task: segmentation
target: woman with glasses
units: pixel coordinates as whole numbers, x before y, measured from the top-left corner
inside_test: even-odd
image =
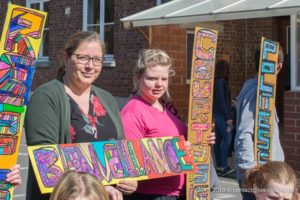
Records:
[[[31,98],[27,110],[25,120],[25,125],[26,137],[28,145],[55,144],[93,142],[105,140],[111,140],[124,139],[124,135],[118,106],[111,94],[106,91],[96,87],[92,84],[98,77],[101,72],[105,46],[99,39],[99,35],[94,32],[78,32],[70,37],[64,48],[62,59],[62,65],[59,70],[57,78],[37,88]],[[123,199],[122,194],[129,194],[135,191],[137,187],[137,182],[131,181],[121,181],[117,186],[118,190],[110,185],[106,187],[111,199],[116,200]],[[31,164],[29,170],[29,174],[26,199],[31,200],[49,199],[49,195],[41,195],[36,183],[36,179],[34,177]]]

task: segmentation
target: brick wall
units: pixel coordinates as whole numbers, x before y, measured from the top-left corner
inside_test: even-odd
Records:
[[[217,24],[223,26],[223,31],[219,32],[217,48],[217,59],[223,55],[227,55],[231,64],[229,79],[229,83],[232,94],[232,98],[235,98],[238,94],[245,80],[255,75],[254,59],[253,59],[255,50],[260,47],[261,36],[264,36],[269,39],[278,40],[277,31],[276,18],[265,18],[261,19],[251,19],[243,20],[223,21],[217,22]],[[187,120],[188,106],[189,84],[186,84],[186,68],[187,62],[186,53],[187,49],[186,42],[186,29],[176,25],[170,25],[166,26],[154,26],[153,31],[153,40],[151,47],[160,48],[168,52],[170,56],[174,59],[174,68],[176,72],[176,76],[172,77],[170,86],[171,94],[174,103],[183,119]]]
[[[47,19],[49,24],[49,59],[50,63],[49,67],[37,67],[36,70],[33,81],[33,90],[39,85],[48,81],[56,77],[56,74],[59,67],[59,63],[58,61],[62,55],[62,51],[64,44],[69,36],[78,31],[82,29],[82,0],[51,0],[49,6],[49,11]],[[70,7],[71,12],[70,16],[64,15],[65,7]]]
[[[282,136],[284,152],[285,152],[285,160],[296,170],[300,173],[300,92],[296,92],[286,91],[284,95],[285,99],[284,104],[284,133]]]

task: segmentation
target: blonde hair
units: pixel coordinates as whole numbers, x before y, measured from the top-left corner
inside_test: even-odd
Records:
[[[71,171],[68,171],[61,176],[56,185],[51,195],[50,200],[73,200],[77,198],[78,197],[86,197],[90,200],[109,200],[108,194],[104,188],[104,187],[101,182],[92,175],[88,173]]]
[[[257,166],[247,171],[244,186],[245,189],[253,189],[254,187],[255,186],[261,189],[265,189],[268,185],[271,180],[278,183],[288,184],[292,183],[294,185],[295,191],[296,189],[297,178],[294,171],[287,163],[279,161],[270,161],[265,164],[261,165],[257,165]]]
[[[147,68],[151,68],[157,66],[155,65],[159,65],[169,67],[169,76],[171,76],[175,74],[175,70],[171,69],[172,65],[172,60],[166,52],[162,50],[158,49],[144,49],[140,51],[139,56],[136,67],[135,66],[134,73],[133,83],[134,85],[134,92],[137,92],[138,88],[138,80],[143,74]],[[167,97],[170,97],[168,89],[166,92]]]
[[[70,36],[65,45],[63,51],[66,55],[68,59],[81,44],[82,42],[91,41],[89,42],[94,41],[98,42],[101,46],[103,55],[105,55],[105,44],[101,41],[98,33],[97,32],[89,31],[80,31]],[[57,73],[57,78],[60,79],[65,75],[65,69],[64,58],[62,55],[60,58],[60,66]]]

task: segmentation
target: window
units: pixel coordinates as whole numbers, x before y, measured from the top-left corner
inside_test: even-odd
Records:
[[[171,0],[158,0],[156,1],[158,6],[159,5],[166,3],[167,2],[173,1]]]
[[[291,89],[294,90],[300,90],[300,13],[299,11],[297,15],[292,15],[291,18],[291,52],[290,50],[291,56]]]
[[[37,61],[40,62],[44,61],[48,61],[49,57],[49,24],[47,19],[46,18],[46,23],[44,29],[42,42],[40,46],[40,50],[39,55]],[[27,0],[27,7],[29,7],[35,9],[44,11],[49,13],[49,0]]]
[[[83,11],[83,30],[91,31],[95,31],[99,33],[101,39],[105,42],[106,48],[106,53],[104,61],[105,66],[115,66],[114,55],[114,0],[84,0]]]
[[[189,83],[191,78],[191,74],[192,60],[193,51],[194,39],[194,31],[188,31],[187,34],[187,38],[186,36],[187,40],[186,42],[187,46],[187,52],[186,57],[187,61],[186,72],[187,72],[186,77],[187,83]]]

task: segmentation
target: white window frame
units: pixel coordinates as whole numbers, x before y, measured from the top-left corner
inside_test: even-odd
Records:
[[[290,56],[291,62],[291,90],[294,91],[300,91],[300,85],[297,86],[297,79],[300,79],[300,77],[297,77],[298,70],[300,70],[298,64],[297,59],[300,59],[300,58],[297,58],[298,53],[297,50],[297,35],[299,35],[300,33],[297,34],[297,23],[298,23],[300,27],[300,11],[298,14],[299,18],[297,20],[297,15],[292,15],[290,16],[291,32],[291,52]]]
[[[100,17],[99,21],[100,25],[100,38],[102,41],[106,41],[104,40],[105,34],[105,28],[104,30],[105,25],[111,25],[115,23],[106,23],[104,22],[105,18],[105,1],[107,0],[99,0],[100,2]],[[88,0],[83,0],[83,31],[87,31],[88,23]],[[105,54],[104,59],[104,66],[107,67],[115,67],[116,65],[114,54]]]
[[[44,45],[43,40],[40,45],[39,53],[38,57],[36,61],[37,61],[38,66],[42,67],[43,66],[48,66],[49,60],[49,56],[45,56],[41,55],[43,51],[44,47]],[[50,0],[26,0],[26,7],[30,8],[30,5],[34,3],[40,3],[40,10],[44,11],[44,3],[46,2],[50,2]],[[44,31],[48,31],[48,35],[49,33],[49,27],[44,27]]]

